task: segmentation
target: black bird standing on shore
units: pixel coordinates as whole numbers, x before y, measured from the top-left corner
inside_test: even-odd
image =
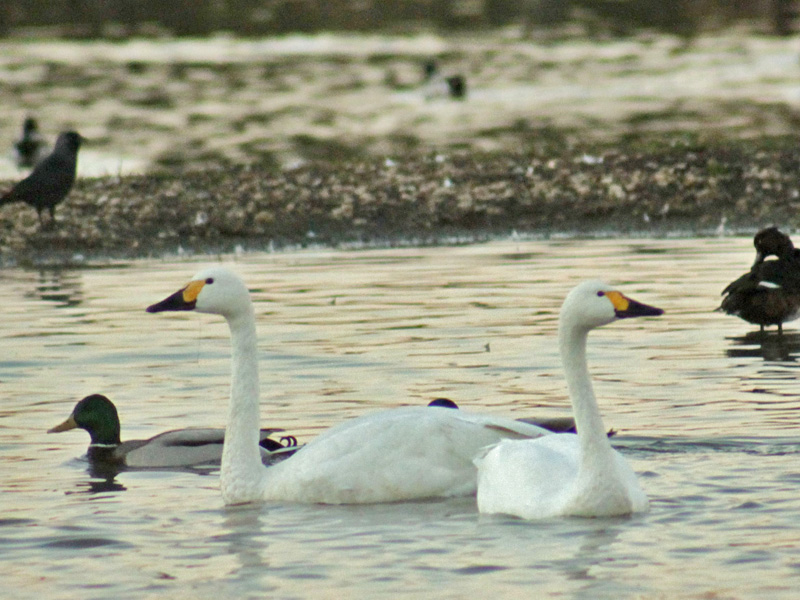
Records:
[[[750,271],[728,285],[721,293],[724,297],[718,310],[738,317],[750,323],[759,325],[762,333],[766,325],[777,325],[779,334],[782,334],[782,324],[800,317],[800,251],[795,249],[789,237],[774,227],[769,227],[758,232],[754,238],[754,245],[757,252],[756,259]],[[771,255],[777,256],[777,260],[764,260]]]
[[[42,210],[48,209],[51,217],[50,222],[54,224],[54,214],[55,206],[64,200],[72,188],[76,177],[77,157],[79,148],[84,139],[80,134],[74,131],[61,132],[58,137],[53,151],[45,158],[38,163],[30,174],[0,198],[0,206],[15,202],[25,202],[37,210],[40,223],[44,228]]]
[[[22,135],[14,144],[14,149],[17,166],[22,169],[32,168],[45,156],[47,144],[38,129],[38,123],[33,117],[28,117],[24,120]]]

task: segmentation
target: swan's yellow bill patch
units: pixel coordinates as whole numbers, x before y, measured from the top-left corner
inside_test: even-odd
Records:
[[[183,298],[184,302],[189,303],[195,303],[200,292],[204,286],[206,282],[203,280],[197,280],[189,283],[184,289],[182,293]]]
[[[630,303],[629,299],[619,292],[615,291],[605,292],[605,295],[612,303],[616,311],[623,312],[627,311]]]

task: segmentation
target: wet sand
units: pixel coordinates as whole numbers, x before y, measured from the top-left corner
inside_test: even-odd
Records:
[[[69,198],[57,209],[55,226],[41,229],[33,208],[13,204],[0,210],[1,252],[5,264],[80,261],[91,259],[155,256],[165,254],[230,252],[311,245],[385,245],[451,243],[514,235],[530,237],[624,235],[638,236],[746,234],[774,222],[790,230],[796,225],[800,205],[799,152],[791,140],[776,148],[775,140],[731,143],[723,147],[680,146],[625,154],[617,150],[569,153],[556,157],[501,154],[432,153],[414,158],[312,163],[287,171],[232,165],[159,174],[81,179]]]

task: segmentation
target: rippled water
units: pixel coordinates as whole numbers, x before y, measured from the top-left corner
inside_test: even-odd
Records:
[[[91,477],[81,459],[89,438],[81,431],[48,436],[44,431],[65,419],[78,399],[94,391],[108,394],[120,408],[124,438],[148,437],[171,427],[223,425],[228,389],[228,336],[219,318],[194,314],[147,315],[143,308],[173,291],[207,261],[146,261],[62,272],[0,271],[3,351],[0,363],[0,451],[2,596],[18,598],[303,598],[411,597],[458,598],[489,592],[498,597],[643,598],[795,598],[800,580],[800,493],[797,358],[800,338],[789,325],[784,341],[759,338],[748,324],[714,312],[721,288],[750,264],[754,252],[749,239],[500,242],[472,246],[348,252],[328,250],[246,255],[235,262],[254,292],[261,340],[264,425],[283,427],[303,441],[333,423],[375,408],[424,403],[437,396],[451,396],[464,407],[511,415],[562,415],[569,411],[555,345],[556,316],[563,295],[580,279],[602,277],[639,299],[666,309],[664,317],[616,323],[592,334],[589,355],[606,424],[619,431],[616,443],[630,459],[653,503],[649,514],[621,519],[560,519],[531,523],[503,517],[478,517],[472,499],[350,507],[280,505],[222,508],[217,473],[124,472],[111,481]]]

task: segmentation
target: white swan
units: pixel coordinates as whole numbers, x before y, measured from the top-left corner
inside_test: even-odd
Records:
[[[191,310],[222,315],[229,325],[232,343],[232,385],[220,476],[223,499],[227,505],[267,500],[312,503],[374,503],[473,494],[476,488],[477,471],[474,460],[484,448],[507,438],[534,438],[549,432],[536,426],[510,419],[479,415],[443,407],[406,407],[378,412],[347,421],[332,428],[307,444],[291,457],[267,469],[261,463],[258,444],[259,416],[259,379],[257,359],[257,339],[254,313],[248,290],[239,277],[226,268],[214,267],[198,273],[188,285],[163,301],[149,307],[148,312]]]
[[[620,318],[661,315],[663,310],[633,301],[601,282],[591,281],[580,284],[569,293],[562,306],[559,323],[559,346],[577,428],[577,434],[556,434],[533,440],[502,441],[475,462],[479,467],[477,500],[480,513],[503,513],[527,519],[537,519],[558,516],[575,516],[592,517],[622,515],[648,510],[648,499],[639,486],[635,474],[622,456],[610,444],[599,412],[586,362],[586,341],[590,330]]]

